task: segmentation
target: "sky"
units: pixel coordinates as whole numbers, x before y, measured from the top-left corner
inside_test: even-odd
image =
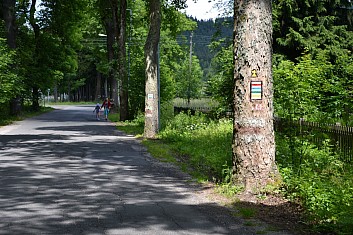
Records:
[[[188,16],[192,16],[200,20],[214,19],[217,17],[218,13],[216,9],[212,9],[214,2],[209,3],[209,0],[197,0],[197,4],[196,2],[195,4],[193,0],[187,0],[187,3],[188,7],[185,11]]]

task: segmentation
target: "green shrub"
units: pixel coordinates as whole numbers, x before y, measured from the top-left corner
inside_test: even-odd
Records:
[[[326,141],[323,143],[323,147],[319,149],[315,146],[305,142],[301,145],[291,145],[296,150],[290,151],[300,155],[295,157],[301,159],[301,164],[293,164],[291,153],[288,148],[289,144],[285,145],[287,139],[277,138],[277,153],[279,166],[285,185],[285,191],[289,198],[295,199],[299,199],[302,204],[308,213],[308,218],[313,225],[322,231],[326,231],[330,232],[335,231],[344,234],[350,234],[353,232],[352,228],[353,220],[352,222],[353,200],[353,180],[352,182],[353,173],[350,168],[346,168],[344,163],[338,157],[332,153],[331,148]]]

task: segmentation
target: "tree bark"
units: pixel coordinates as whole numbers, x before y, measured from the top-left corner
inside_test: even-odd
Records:
[[[15,7],[16,1],[14,0],[2,0],[2,4],[0,5],[2,9],[2,16],[4,20],[5,24],[5,32],[8,46],[12,49],[16,49],[16,31],[15,18],[16,20],[15,13]]]
[[[275,146],[273,122],[273,92],[272,69],[272,17],[271,0],[235,0],[234,5],[234,111],[233,142],[233,179],[236,184],[244,186],[245,190],[252,193],[257,193],[267,185],[277,179],[278,174],[275,162]]]
[[[149,6],[150,22],[149,32],[146,41],[144,49],[145,57],[145,74],[146,78],[145,97],[145,118],[144,137],[152,139],[155,138],[159,130],[159,100],[158,77],[158,47],[160,38],[161,16],[161,5],[160,0],[149,0],[148,2]]]
[[[126,66],[126,26],[127,4],[127,0],[120,0],[118,15],[118,33],[117,37],[118,47],[118,73],[120,85],[119,84],[120,106],[120,121],[128,120],[128,84]]]
[[[95,92],[94,101],[99,101],[99,98],[102,98],[101,93],[101,79],[102,77],[100,72],[96,71],[96,88]]]

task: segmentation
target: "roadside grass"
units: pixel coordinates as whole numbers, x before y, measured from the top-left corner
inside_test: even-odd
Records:
[[[38,111],[31,111],[30,107],[29,106],[25,106],[19,116],[12,116],[7,114],[7,112],[2,112],[0,115],[0,126],[4,126],[9,125],[16,121],[20,121],[31,117],[37,116],[44,113],[49,112],[53,110],[53,108],[49,107],[40,107],[40,110]]]
[[[301,205],[305,209],[307,221],[304,222],[313,230],[333,234],[353,234],[353,169],[350,165],[339,160],[339,157],[333,154],[329,145],[320,149],[302,140],[295,142],[298,144],[293,146],[292,141],[285,136],[276,134],[276,161],[283,180],[282,184],[267,189],[266,194],[276,194],[280,193],[288,199]],[[228,197],[235,197],[242,189],[233,186],[231,182],[232,172],[232,121],[227,119],[211,120],[201,114],[192,115],[181,113],[168,120],[164,120],[165,126],[160,132],[157,140],[143,140],[142,142],[151,154],[162,161],[177,163],[183,170],[189,173],[200,181],[212,181],[217,183],[216,191]],[[143,116],[136,120],[117,124],[117,128],[128,133],[143,137]],[[257,212],[244,207],[241,213],[244,217],[253,216]]]

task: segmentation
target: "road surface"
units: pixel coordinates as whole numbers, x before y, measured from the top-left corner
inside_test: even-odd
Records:
[[[245,226],[241,219],[231,218],[222,207],[197,194],[198,187],[190,183],[190,178],[169,165],[160,163],[149,156],[135,138],[117,131],[113,123],[95,120],[93,112],[94,106],[56,106],[54,111],[0,128],[0,234],[90,234],[111,234],[117,235],[144,234],[169,235],[184,234],[255,234],[259,231],[250,226]],[[285,234],[278,231],[264,234]]]

